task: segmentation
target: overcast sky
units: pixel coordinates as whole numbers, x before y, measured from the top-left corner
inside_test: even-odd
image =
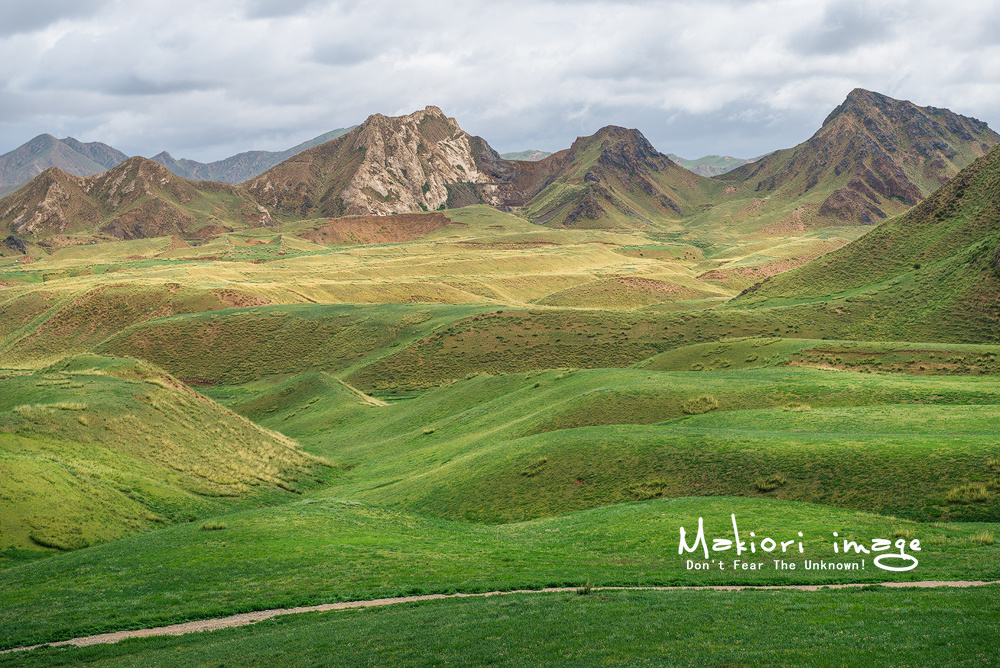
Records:
[[[402,115],[433,104],[501,152],[532,148],[556,151],[608,124],[639,128],[658,150],[692,158],[711,153],[750,157],[805,141],[853,88],[858,87],[979,118],[1000,131],[1000,4],[991,1],[701,0],[697,2],[528,0],[424,0],[420,2],[299,0],[1,0],[0,17],[0,154],[42,133],[107,143],[127,153],[149,156],[168,149],[174,156],[209,161],[251,149],[282,150],[329,130],[361,123],[370,114]]]

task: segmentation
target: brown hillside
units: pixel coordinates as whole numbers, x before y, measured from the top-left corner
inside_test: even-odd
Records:
[[[143,157],[134,157],[102,174],[84,178],[67,175],[56,167],[46,170],[18,192],[4,199],[0,213],[0,228],[22,237],[42,237],[70,233],[88,233],[119,239],[144,238],[176,234],[198,236],[198,230],[210,223],[214,229],[229,229],[213,221],[225,221],[237,227],[256,227],[275,224],[268,211],[254,201],[239,186],[210,182],[191,182],[174,175],[162,166]]]
[[[91,229],[99,223],[102,217],[101,208],[86,194],[87,182],[85,178],[70,175],[53,166],[39,174],[29,184],[0,202],[0,229],[6,230],[23,237],[65,233]]]
[[[355,216],[329,220],[326,224],[313,231],[299,235],[300,237],[317,243],[330,245],[343,243],[358,244],[368,244],[408,242],[442,228],[451,222],[446,216],[440,213],[430,214],[401,214],[390,216]]]
[[[529,217],[539,223],[570,227],[641,226],[665,219],[675,219],[708,200],[709,193],[716,188],[713,182],[680,167],[653,147],[638,130],[607,126],[591,136],[578,138],[570,148],[536,163],[517,163],[523,175],[518,178],[531,187],[524,191],[529,200],[526,207]]]
[[[904,211],[918,202],[1000,141],[1000,137],[983,122],[943,109],[924,107],[857,88],[828,116],[820,130],[804,143],[791,149],[778,151],[717,178],[740,189],[748,189],[765,196],[800,198],[818,203],[818,216],[828,224],[871,224]]]

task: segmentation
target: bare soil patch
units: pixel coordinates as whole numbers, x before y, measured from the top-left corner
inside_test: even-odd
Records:
[[[442,213],[431,214],[400,214],[388,216],[359,216],[343,218],[329,219],[326,224],[315,230],[298,235],[304,239],[325,245],[346,244],[367,244],[409,242],[453,223]]]

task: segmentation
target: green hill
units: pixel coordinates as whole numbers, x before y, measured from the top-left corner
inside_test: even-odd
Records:
[[[788,305],[829,303],[851,318],[838,338],[862,337],[860,330],[871,325],[898,332],[898,339],[973,342],[997,342],[1000,311],[996,298],[1000,285],[1000,149],[994,148],[905,215],[889,220],[859,240],[796,269],[774,277],[731,303],[730,308],[756,308]]]
[[[280,502],[316,485],[324,461],[303,452],[293,440],[260,427],[191,390],[163,371],[139,361],[84,355],[70,358],[36,373],[0,378],[0,471],[5,483],[0,498],[0,534],[5,548],[35,548],[76,549],[179,521],[189,521],[249,505]]]

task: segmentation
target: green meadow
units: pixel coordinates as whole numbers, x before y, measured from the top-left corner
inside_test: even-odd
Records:
[[[24,656],[0,655],[0,665],[35,666],[66,665],[121,666],[229,665],[262,666],[370,666],[374,657],[388,657],[399,666],[456,665],[515,665],[708,666],[731,665],[807,666],[892,665],[984,666],[995,660],[996,585],[978,590],[905,590],[869,589],[808,592],[786,591],[713,592],[709,591],[640,592],[593,591],[589,594],[527,594],[479,599],[458,599],[369,609],[295,615],[262,622],[254,626],[178,637],[145,638],[83,648],[43,648]]]
[[[784,501],[716,497],[663,499],[621,504],[525,522],[492,525],[444,520],[345,499],[312,497],[270,508],[243,511],[214,518],[213,524],[188,523],[13,568],[5,571],[5,605],[0,617],[0,630],[11,646],[107,631],[150,626],[261,609],[416,594],[593,586],[735,585],[861,583],[890,581],[1000,579],[1000,546],[992,541],[997,524],[918,523],[873,514]],[[898,572],[882,570],[872,562],[880,553],[833,552],[833,543],[847,539],[870,549],[874,538],[905,541],[905,550],[920,562],[915,569]],[[733,538],[732,514],[745,542],[751,532],[760,538],[755,552],[711,551],[707,560],[701,550],[680,553],[680,527],[685,527],[689,547],[702,517],[710,548],[715,538]],[[806,560],[857,564],[855,571],[806,570]],[[765,553],[763,540],[793,544]],[[913,562],[896,557],[882,563],[904,567]],[[688,560],[710,566],[704,570],[688,569]],[[796,566],[790,570],[774,564],[776,559]],[[757,570],[743,570],[742,563],[760,565]],[[913,540],[919,541],[919,551],[909,551]]]
[[[935,300],[947,261],[907,271],[875,290],[846,284],[788,299],[784,277],[731,302],[746,288],[869,231],[852,228],[759,233],[739,227],[748,204],[740,196],[709,213],[692,200],[689,217],[643,228],[563,229],[479,206],[446,212],[451,223],[408,243],[322,245],[304,238],[325,221],[287,221],[274,228],[231,232],[206,240],[167,238],[49,248],[28,263],[0,260],[0,649],[267,609],[397,596],[570,588],[566,593],[511,594],[282,617],[245,628],[87,648],[50,648],[0,655],[0,665],[429,665],[433,664],[658,665],[987,665],[1000,602],[996,585],[972,588],[725,591],[601,589],[709,585],[817,585],[1000,580],[1000,343],[986,325],[968,333],[900,311],[924,290]],[[524,216],[558,215],[573,184],[558,183]],[[745,550],[731,546],[734,514]],[[707,555],[693,544],[702,521]],[[799,271],[813,285],[822,271]]]

